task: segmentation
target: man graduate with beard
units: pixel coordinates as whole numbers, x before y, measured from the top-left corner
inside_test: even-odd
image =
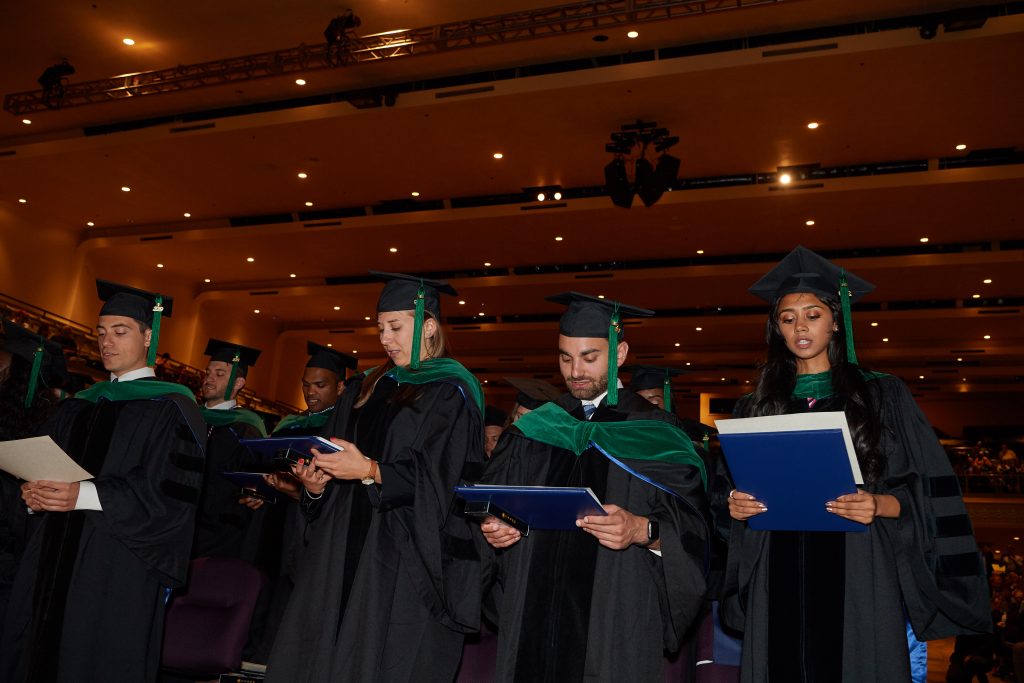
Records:
[[[224,472],[251,471],[259,465],[259,459],[239,443],[239,439],[266,437],[266,431],[262,420],[256,413],[239,407],[236,398],[245,385],[249,367],[256,364],[260,350],[216,339],[210,339],[204,353],[210,357],[201,389],[204,406],[199,409],[207,426],[206,457],[206,472],[196,525],[196,539],[192,557],[215,556],[241,558],[246,533],[253,511],[239,502],[239,487],[220,475]]]
[[[100,280],[96,287],[104,303],[96,326],[102,362],[112,377],[63,402],[45,430],[68,454],[96,478],[82,482],[35,481],[22,485],[23,500],[36,514],[45,513],[44,524],[31,538],[18,573],[0,645],[0,679],[9,683],[28,681],[156,681],[160,656],[165,604],[170,589],[185,583],[203,469],[204,428],[193,395],[186,387],[156,380],[152,366],[162,317],[171,314],[171,298]]]
[[[490,517],[480,526],[486,539],[497,550],[498,681],[661,681],[664,651],[675,651],[700,609],[704,591],[708,530],[705,520],[704,463],[672,417],[621,386],[616,375],[628,352],[619,321],[620,315],[645,316],[653,312],[569,291],[549,299],[569,307],[561,319],[558,346],[559,362],[569,393],[521,417],[501,438],[481,483],[492,484],[590,487],[609,515],[584,517],[572,531],[534,529],[526,536]]]

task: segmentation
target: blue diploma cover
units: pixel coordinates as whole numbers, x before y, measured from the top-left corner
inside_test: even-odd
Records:
[[[341,447],[322,437],[314,436],[297,436],[295,437],[274,437],[247,439],[240,439],[239,443],[260,456],[263,461],[285,460],[291,463],[297,463],[299,459],[309,460],[313,457],[310,451],[314,448],[322,452],[333,452],[342,451]]]
[[[567,530],[576,529],[576,521],[585,516],[607,514],[590,488],[568,487],[521,486],[455,486],[455,494],[466,502],[465,515],[478,517],[493,516],[520,530],[524,535],[528,535],[530,528]]]

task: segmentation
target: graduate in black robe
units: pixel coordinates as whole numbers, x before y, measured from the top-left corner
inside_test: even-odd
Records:
[[[54,342],[47,340],[8,320],[3,320],[5,336],[0,353],[0,441],[26,438],[36,436],[39,428],[55,410],[57,403],[51,389],[58,381],[68,378],[61,347]],[[5,472],[0,472],[0,629],[3,622],[16,571],[29,536],[38,524],[39,520],[27,514],[27,509],[21,497],[19,481]]]
[[[323,577],[325,567],[332,567],[328,584],[319,596],[311,589],[303,601],[292,600],[296,619],[304,613],[311,633],[309,656],[316,659],[301,666],[275,652],[268,670],[269,680],[452,681],[457,670],[465,634],[478,631],[480,614],[480,560],[472,524],[455,512],[453,487],[462,481],[463,473],[483,465],[482,391],[475,378],[447,355],[440,319],[439,292],[455,293],[446,283],[395,274],[378,274],[388,281],[377,304],[382,343],[389,359],[344,392],[355,399],[346,422],[337,427],[352,437],[333,440],[346,450],[338,453],[318,454],[311,467],[300,473],[305,482],[311,515],[318,518],[314,531],[318,564],[307,568]],[[372,506],[361,549],[362,503],[352,500],[362,494]],[[301,650],[293,649],[292,657],[301,657]]]
[[[856,365],[848,303],[874,287],[800,246],[750,289],[773,304],[767,324],[768,354],[756,392],[740,400],[734,413],[739,417],[814,411],[845,411],[865,483],[861,490],[824,503],[831,512],[868,525],[865,532],[755,531],[745,523],[764,506],[747,493],[736,491],[716,504],[729,509],[732,519],[722,621],[744,632],[741,679],[746,682],[777,681],[862,683],[911,680],[912,662],[915,681],[924,679],[926,664],[920,641],[991,631],[988,589],[984,567],[950,462],[904,383],[895,377],[870,372]]]
[[[201,389],[204,404],[200,409],[206,428],[206,470],[196,523],[196,538],[192,553],[193,557],[213,556],[252,560],[244,556],[245,539],[255,511],[239,502],[240,491],[237,485],[222,476],[222,472],[259,471],[260,461],[248,448],[239,443],[240,439],[267,437],[262,419],[255,412],[237,407],[237,395],[245,385],[249,369],[258,359],[260,350],[211,338],[204,351],[210,357]]]
[[[18,573],[0,645],[0,680],[12,683],[24,681],[155,681],[159,665],[165,603],[170,589],[185,583],[203,468],[203,427],[193,395],[185,387],[156,380],[145,349],[156,350],[159,314],[170,314],[171,299],[98,280],[99,297],[105,301],[98,323],[100,354],[114,381],[101,383],[63,402],[45,432],[96,479],[79,483],[33,482],[22,485],[23,501],[46,519],[31,539]]]
[[[671,416],[630,391],[618,387],[617,370],[627,357],[628,345],[619,339],[619,314],[648,315],[652,312],[573,293],[552,298],[569,306],[560,324],[559,349],[560,365],[570,393],[523,416],[502,437],[481,483],[517,485],[589,486],[609,512],[608,518],[586,517],[580,530],[567,531],[532,529],[527,537],[493,519],[480,527],[497,552],[498,681],[661,681],[665,651],[676,652],[699,611],[704,597],[708,542],[707,505],[704,489],[705,466],[690,440]]]

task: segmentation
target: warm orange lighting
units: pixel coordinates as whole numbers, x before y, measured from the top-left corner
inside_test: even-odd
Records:
[[[484,267],[491,267],[492,263],[490,262],[484,262]]]
[[[253,313],[258,314],[260,313],[260,309],[254,309]]]
[[[25,204],[27,203],[27,199],[21,198],[19,198],[18,201],[20,203]]]
[[[882,340],[884,342],[888,342],[889,340],[889,338],[887,337],[883,337]]]
[[[211,279],[209,278],[205,278],[204,281],[206,283],[211,283]]]
[[[294,278],[298,276],[294,273],[290,273],[289,276],[290,278]]]
[[[416,191],[412,191],[411,194],[412,197],[418,197],[420,196],[420,192]]]
[[[929,240],[929,238],[927,237],[921,237],[919,241],[922,243],[927,243]]]
[[[702,331],[702,327],[699,327],[699,326],[694,329],[697,331]]]
[[[127,186],[123,186],[120,188],[122,192],[130,192],[131,190],[131,188]]]
[[[307,201],[303,204],[308,207],[312,207],[313,206],[313,202],[311,201]]]
[[[807,128],[813,130],[818,128],[820,123],[816,122],[810,122],[807,124]]]
[[[875,327],[879,326],[877,322],[872,322],[871,321],[870,326]]]
[[[966,149],[967,145],[962,143],[956,145],[955,148],[958,151],[962,151]]]
[[[295,80],[295,84],[301,86],[307,85],[306,84],[306,80],[301,78]]]
[[[92,221],[89,221],[85,224],[89,227],[94,227],[95,225],[96,224]]]
[[[676,347],[680,347],[681,345],[681,343],[677,342],[673,344]]]
[[[337,306],[337,305],[332,308],[336,311],[338,311],[340,310],[340,306]]]
[[[466,301],[464,300],[460,300],[458,301],[459,305],[465,305],[466,303]]]
[[[991,278],[987,278],[983,280],[983,284],[990,284],[992,283],[992,279]]]
[[[813,220],[806,220],[805,223],[805,225],[809,227],[815,225],[815,221]]]
[[[300,172],[296,174],[299,179],[306,179],[308,176],[308,174],[304,172]]]
[[[26,118],[21,120],[24,125],[31,125],[32,123],[33,122],[29,119]]]
[[[991,339],[991,335],[984,335],[984,337],[982,337],[986,340],[990,340]]]
[[[165,264],[159,263],[157,264],[157,268],[163,268]]]
[[[792,176],[787,173],[783,173],[778,177],[778,182],[782,184],[788,184],[792,182]]]
[[[627,32],[627,37],[631,39],[636,39],[639,35],[638,31],[634,30],[630,30],[632,31]]]
[[[189,218],[191,217],[191,213],[187,212],[183,213],[183,215],[185,218]]]
[[[123,44],[127,46],[131,46],[135,45],[135,40],[129,37],[127,37],[122,40]]]
[[[563,237],[559,236],[554,237],[555,241],[563,241]]]
[[[503,158],[503,153],[497,152],[492,155],[494,159],[499,159],[499,160]]]
[[[398,249],[396,247],[392,247],[388,250],[392,253],[397,253]]]
[[[252,263],[255,261],[254,257],[247,257],[247,262]]]

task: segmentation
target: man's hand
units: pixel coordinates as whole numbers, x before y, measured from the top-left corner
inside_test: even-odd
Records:
[[[266,483],[276,490],[292,498],[297,501],[300,499],[300,485],[296,478],[289,474],[284,472],[263,475]]]
[[[648,520],[644,517],[637,516],[624,509],[612,504],[605,504],[604,508],[608,512],[608,516],[587,516],[577,521],[577,526],[596,537],[601,545],[616,550],[622,550],[633,544],[637,544],[647,547],[648,538],[647,534]],[[656,549],[657,543],[650,546]]]
[[[496,517],[491,516],[484,519],[480,527],[486,541],[494,548],[505,548],[514,544],[520,540],[522,535],[520,531],[499,521]]]
[[[258,510],[263,506],[265,502],[263,499],[252,496],[244,495],[239,499],[239,503],[253,510]]]
[[[35,512],[45,511],[66,512],[74,510],[78,499],[80,485],[77,481],[69,483],[41,480],[34,482],[29,482],[22,485],[22,497],[27,506]]]

